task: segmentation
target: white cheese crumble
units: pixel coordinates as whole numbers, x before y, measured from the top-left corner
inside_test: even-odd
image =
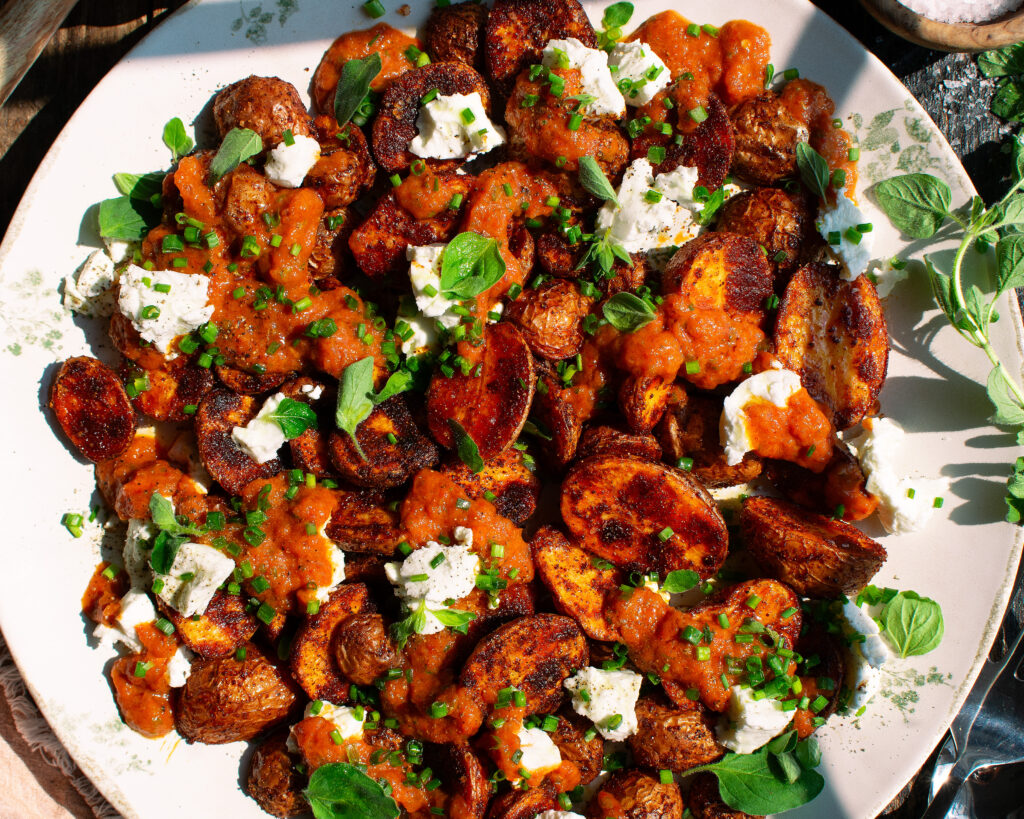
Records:
[[[250,457],[262,464],[272,460],[287,440],[284,431],[278,423],[270,418],[276,411],[286,396],[280,392],[268,398],[255,417],[250,420],[244,427],[234,426],[231,434],[232,440]]]
[[[426,608],[426,621],[421,634],[433,634],[442,631],[444,626],[431,610],[447,608],[446,601],[459,600],[473,591],[481,566],[480,558],[472,551],[473,532],[465,527],[456,527],[454,533],[455,543],[449,547],[430,541],[423,547],[411,553],[404,561],[385,563],[385,575],[395,588],[396,594],[411,611],[415,611],[423,604]]]
[[[303,384],[300,388],[300,392],[308,397],[312,401],[317,401],[323,396],[323,387],[318,384]]]
[[[93,634],[102,642],[121,643],[134,653],[142,650],[142,645],[135,630],[136,626],[155,621],[157,617],[156,610],[149,596],[143,591],[131,589],[120,600],[120,610],[116,619],[116,628],[111,628],[99,623]]]
[[[427,319],[436,320],[449,329],[457,325],[462,319],[451,310],[458,303],[447,299],[441,295],[441,281],[440,277],[443,255],[446,245],[442,244],[423,246],[408,246],[407,257],[410,262],[409,274],[417,309]]]
[[[439,94],[421,107],[417,119],[417,134],[410,142],[409,151],[418,157],[440,159],[455,159],[485,153],[505,143],[506,139],[503,129],[493,124],[487,115],[479,91],[467,95],[459,94],[447,95]]]
[[[642,676],[629,670],[604,670],[593,667],[586,667],[564,681],[563,685],[572,695],[572,707],[576,713],[591,720],[605,739],[613,741],[621,741],[637,732],[638,726],[635,708],[642,684]]]
[[[892,266],[893,258],[882,261],[875,260],[870,263],[868,274],[874,282],[879,297],[884,298],[891,294],[897,285],[908,278],[910,272],[905,262],[899,268]]]
[[[134,250],[134,244],[121,240],[111,239],[104,237],[103,240],[107,253],[111,260],[116,264],[127,260]]]
[[[326,603],[332,593],[346,579],[345,562],[345,553],[332,542],[328,545],[329,557],[332,569],[332,578],[329,586],[319,587],[316,591],[315,598],[321,603]],[[323,530],[327,527],[327,522],[321,529],[321,535],[325,540],[329,540]]]
[[[611,239],[631,254],[664,247],[681,245],[699,233],[699,225],[694,222],[694,213],[655,188],[656,182],[651,164],[645,157],[632,161],[625,173],[617,195],[619,206],[608,200],[598,213],[596,226],[599,233],[610,230]]]
[[[269,152],[264,168],[265,175],[269,181],[281,187],[294,188],[300,187],[307,174],[319,160],[321,155],[320,146],[316,139],[303,135],[294,135],[292,145],[282,142]]]
[[[751,376],[739,384],[725,400],[720,422],[720,441],[725,450],[728,465],[735,465],[741,462],[745,453],[751,450],[753,443],[750,439],[745,408],[752,403],[761,399],[783,409],[792,396],[802,388],[798,373],[782,369],[770,369]]]
[[[617,118],[625,113],[625,99],[616,84],[609,67],[607,53],[601,50],[588,48],[576,38],[550,40],[543,50],[542,63],[547,68],[570,68],[579,70],[581,74],[581,92],[594,98],[585,109],[587,113],[597,116],[611,115]]]
[[[361,716],[357,717],[356,709],[345,706],[337,706],[329,702],[319,700],[307,704],[304,713],[304,719],[316,716],[326,720],[333,724],[343,740],[359,739],[363,733],[363,727],[366,717],[365,709],[361,709]]]
[[[209,277],[202,274],[189,274],[163,270],[149,271],[135,265],[129,265],[121,274],[118,301],[118,310],[130,320],[143,339],[152,343],[160,352],[174,358],[177,354],[172,345],[177,338],[191,332],[211,320],[215,306],[208,304]]]
[[[671,83],[671,73],[665,64],[648,44],[634,41],[616,43],[608,58],[608,63],[616,82],[628,105],[635,106],[646,105],[662,90]]]
[[[654,188],[678,204],[697,213],[704,209],[704,204],[696,202],[694,198],[694,189],[697,185],[700,171],[695,167],[680,165],[673,169],[657,175],[654,181]]]
[[[905,434],[899,424],[889,418],[867,418],[862,424],[866,432],[850,442],[867,477],[865,486],[868,492],[878,498],[877,514],[881,523],[888,532],[896,534],[918,531],[924,527],[933,515],[935,499],[942,497],[948,488],[948,481],[941,479],[898,477],[894,462],[904,442]]]
[[[64,278],[62,304],[70,311],[92,317],[110,317],[118,307],[113,287],[118,278],[113,261],[105,251],[97,250],[90,254],[73,276]]]
[[[402,350],[409,356],[417,356],[439,349],[439,337],[434,321],[421,315],[417,311],[415,303],[411,298],[402,296],[397,313],[396,330],[400,328],[399,321],[405,324],[401,329],[408,337],[402,339]]]
[[[853,203],[843,191],[837,191],[835,204],[822,209],[818,228],[821,235],[829,243],[829,234],[838,234],[839,244],[829,244],[832,250],[844,265],[841,276],[844,280],[853,281],[866,271],[872,258],[873,232],[859,233],[859,241],[853,241],[847,233],[851,228],[856,231],[857,226],[869,222],[858,206]]]
[[[230,577],[235,567],[234,561],[212,546],[188,542],[182,544],[167,575],[160,575],[158,579],[164,584],[157,596],[185,617],[203,614],[220,585]]]
[[[122,561],[131,583],[132,588],[138,590],[148,590],[151,584],[153,573],[149,563],[149,552],[152,540],[158,532],[157,527],[148,520],[138,519],[131,519],[128,523],[126,537],[122,552]]]
[[[858,606],[853,599],[844,604],[842,612],[847,628],[847,633],[855,632],[864,636],[864,640],[850,644],[847,654],[848,659],[844,681],[851,692],[848,708],[855,712],[867,705],[881,687],[880,669],[887,663],[895,659],[896,655],[885,638],[867,606]]]
[[[792,713],[783,710],[780,701],[766,697],[755,699],[753,689],[733,685],[730,689],[730,697],[727,712],[716,728],[719,742],[730,750],[740,754],[751,753],[761,747],[773,738],[783,732],[791,720]]]
[[[561,764],[562,758],[559,750],[550,737],[548,733],[539,728],[521,728],[517,734],[522,754],[519,764],[521,768],[529,772],[533,776],[551,771]]]
[[[184,646],[179,646],[168,662],[166,672],[168,677],[168,681],[171,688],[179,688],[185,685],[191,672],[191,665],[193,656],[191,651]]]

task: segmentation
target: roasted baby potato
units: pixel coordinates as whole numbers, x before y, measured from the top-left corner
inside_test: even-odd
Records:
[[[351,124],[339,131],[335,117],[321,115],[313,122],[321,149],[321,157],[308,172],[303,184],[317,192],[327,210],[347,207],[357,200],[359,196],[371,187],[376,175],[376,168],[371,157],[368,145],[361,129]]]
[[[878,507],[878,498],[867,492],[865,474],[859,462],[844,442],[837,438],[833,442],[832,457],[821,473],[815,473],[792,462],[769,460],[765,465],[767,478],[787,499],[814,512],[848,521],[862,520],[870,516]]]
[[[561,512],[568,529],[583,548],[629,571],[665,573],[681,569],[694,570],[704,579],[713,575],[724,561],[728,541],[725,523],[706,490],[694,479],[682,471],[663,465],[629,457],[601,455],[579,462],[567,473],[562,485]]]
[[[623,380],[618,393],[619,407],[631,432],[638,435],[644,435],[652,431],[664,413],[673,384],[662,377],[642,377],[630,376]]]
[[[525,791],[516,789],[500,794],[492,800],[487,815],[488,819],[533,819],[547,811],[554,811],[560,808],[555,791],[550,785],[543,783],[539,786]]]
[[[373,128],[372,145],[378,164],[389,174],[405,171],[416,158],[409,150],[409,144],[418,133],[416,124],[423,97],[435,89],[443,95],[479,93],[485,110],[490,111],[490,91],[484,78],[471,66],[458,62],[438,62],[409,70],[392,82],[382,98]],[[453,170],[465,160],[441,160],[431,159],[427,161],[431,168],[438,170]]]
[[[606,621],[604,609],[606,595],[617,592],[624,579],[623,573],[615,568],[598,568],[593,557],[572,543],[554,527],[544,526],[537,532],[530,544],[533,557],[540,579],[552,594],[554,606],[561,612],[575,619],[589,638],[604,641],[618,641],[620,636],[615,628]]]
[[[629,456],[652,461],[660,460],[663,451],[654,435],[626,433],[610,426],[589,426],[584,432],[577,449],[577,454],[580,459],[602,454]]]
[[[680,774],[694,767],[714,762],[724,755],[725,749],[717,741],[713,722],[703,708],[695,702],[688,709],[667,703],[653,697],[643,697],[637,701],[635,709],[639,727],[637,732],[627,739],[636,765],[659,770],[666,769]]]
[[[220,744],[251,739],[266,729],[286,719],[298,701],[289,679],[252,643],[246,646],[245,658],[240,660],[236,656],[193,660],[191,674],[182,690],[174,727],[186,741],[208,744]]]
[[[268,813],[281,819],[299,816],[308,811],[308,803],[302,794],[306,779],[296,770],[295,761],[287,750],[287,730],[278,730],[258,745],[253,753],[245,786],[246,792]]]
[[[487,461],[480,473],[475,473],[460,460],[450,458],[439,470],[463,489],[470,499],[486,498],[492,502],[499,513],[520,526],[535,512],[540,492],[540,483],[534,472],[526,467],[522,452],[514,448],[509,449]]]
[[[329,437],[316,428],[310,428],[297,437],[289,440],[289,447],[294,465],[305,472],[314,474],[317,478],[331,478],[336,477],[335,469],[330,457],[330,451],[328,443]]]
[[[589,654],[585,637],[575,622],[567,617],[545,613],[520,618],[507,623],[481,639],[466,661],[459,678],[461,686],[474,692],[478,700],[489,708],[496,704],[499,690],[512,686],[524,692],[530,713],[555,711],[565,696],[561,682],[587,664]]]
[[[247,610],[245,600],[238,594],[229,594],[223,590],[217,590],[204,613],[197,618],[184,617],[172,608],[158,601],[161,612],[171,621],[185,646],[202,657],[217,658],[230,655],[252,638],[258,628],[258,620]]]
[[[293,641],[289,663],[295,680],[312,700],[321,699],[336,703],[348,702],[349,681],[342,677],[334,661],[332,647],[335,633],[340,625],[354,614],[374,612],[374,607],[366,586],[359,584],[345,584],[330,594],[327,602],[322,604],[316,614],[309,616],[297,632]]]
[[[270,372],[258,373],[250,372],[226,365],[214,367],[218,379],[231,391],[240,395],[258,395],[275,390],[288,380],[291,374],[284,372]]]
[[[425,762],[439,777],[445,792],[450,797],[447,806],[447,815],[469,819],[484,819],[492,791],[488,775],[480,758],[468,744],[429,745],[425,750]]]
[[[419,469],[431,467],[437,463],[439,457],[436,445],[421,433],[413,420],[404,396],[399,394],[376,406],[368,417],[358,426],[355,437],[359,447],[346,432],[332,431],[328,439],[328,449],[331,462],[343,479],[356,486],[374,489],[387,489],[403,484]]]
[[[882,306],[874,285],[866,276],[859,276],[852,282],[842,281],[837,266],[813,262],[802,267],[793,274],[780,305],[775,327],[775,354],[782,366],[800,374],[802,384],[816,401],[825,409],[837,430],[847,429],[860,421],[872,408],[884,383],[889,353],[889,336]]]
[[[749,237],[765,249],[767,258],[781,271],[791,270],[798,263],[811,219],[811,215],[803,203],[798,204],[791,195],[780,189],[772,188],[758,188],[737,195],[728,199],[719,212],[717,229]]]
[[[576,714],[570,707],[564,705],[557,715],[558,726],[551,734],[551,739],[558,748],[563,759],[575,764],[579,770],[582,782],[589,782],[602,771],[604,759],[604,742],[599,733],[588,739],[586,735],[591,726],[590,722]]]
[[[443,7],[435,8],[428,19],[425,30],[426,49],[436,62],[450,61],[463,63],[482,71],[484,62],[484,36],[488,12],[486,7],[471,0]]]
[[[785,178],[795,176],[797,172],[796,155],[796,144],[809,141],[809,132],[806,124],[796,119],[775,92],[768,92],[739,104],[730,114],[735,131],[736,149],[732,169],[735,175],[747,182],[757,185],[772,185]]]
[[[505,312],[505,318],[515,324],[521,332],[535,355],[552,360],[560,360],[570,358],[579,352],[583,343],[582,321],[592,307],[593,299],[584,296],[574,282],[564,279],[557,279],[546,283],[536,289],[526,289],[517,300],[509,302]]]
[[[583,429],[583,420],[578,406],[572,399],[571,390],[564,387],[554,368],[545,360],[537,359],[535,363],[537,387],[532,410],[537,421],[551,437],[543,453],[545,460],[557,469],[562,468],[574,458]]]
[[[233,128],[246,128],[254,131],[262,137],[264,150],[273,148],[283,141],[285,131],[290,130],[293,135],[312,136],[313,132],[311,119],[294,85],[275,77],[250,76],[228,86],[217,94],[213,104],[213,114],[221,139]]]
[[[76,357],[65,361],[58,373],[50,394],[50,404],[62,429],[78,451],[89,460],[97,462],[116,457],[127,449],[136,434],[135,414],[125,389],[115,373],[96,359],[87,357]]]
[[[485,32],[487,71],[498,86],[507,90],[519,72],[533,62],[539,62],[542,50],[551,39],[576,38],[588,47],[596,47],[597,43],[595,32],[579,0],[564,0],[554,3],[543,0],[497,0],[488,17]]]
[[[232,431],[235,426],[245,426],[258,412],[257,402],[251,396],[241,396],[225,390],[213,390],[204,397],[195,415],[195,428],[200,457],[204,466],[213,478],[232,494],[240,494],[243,487],[253,480],[271,477],[281,471],[282,463],[277,457],[261,465],[250,457],[232,440]]]
[[[476,445],[484,461],[503,452],[515,442],[527,419],[534,393],[536,380],[532,355],[521,333],[512,324],[501,322],[486,326],[479,359],[480,375],[463,376],[458,370],[449,378],[439,371],[433,375],[427,395],[428,426],[435,440],[446,448],[455,448],[457,444],[450,421],[456,421]]]
[[[784,582],[804,597],[833,598],[843,594],[853,594],[868,584],[887,557],[885,548],[852,525],[804,510],[786,501],[764,497],[751,497],[744,501],[740,521],[746,548],[766,573]]]
[[[720,795],[717,778],[713,773],[707,772],[696,775],[686,795],[686,803],[695,819],[753,819],[749,814],[733,809],[724,803]]]
[[[659,779],[637,769],[627,769],[614,772],[603,784],[590,801],[586,814],[588,819],[682,819],[684,806],[678,785],[673,782],[664,785]]]
[[[335,628],[332,646],[333,656],[342,677],[358,685],[370,685],[390,669],[401,664],[397,648],[391,638],[387,626],[380,614],[366,611],[354,614],[341,621]]]
[[[183,356],[162,362],[158,367],[141,370],[133,366],[126,366],[123,370],[128,384],[141,377],[149,385],[132,399],[133,406],[142,414],[157,421],[182,421],[191,417],[185,411],[185,407],[196,407],[207,392],[215,386],[215,380],[210,370],[196,365]]]
[[[261,231],[263,213],[273,211],[277,191],[276,187],[265,175],[246,163],[242,163],[224,176],[217,186],[218,199],[222,202],[221,206],[226,226],[239,238],[249,234],[258,235]]]
[[[366,491],[358,492],[340,491],[338,495],[338,503],[326,529],[327,536],[345,551],[391,556],[403,538],[399,525],[400,518],[397,512],[389,506],[381,494]]]

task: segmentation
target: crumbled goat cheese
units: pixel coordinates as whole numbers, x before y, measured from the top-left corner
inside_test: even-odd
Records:
[[[168,679],[168,683],[171,688],[179,688],[185,685],[191,672],[191,665],[193,657],[192,652],[184,646],[179,646],[168,662],[166,671]]]
[[[319,160],[321,155],[320,146],[316,139],[303,135],[295,135],[291,145],[281,142],[269,152],[264,168],[264,172],[268,180],[281,187],[294,188],[300,187],[309,172]]]
[[[564,681],[563,685],[573,695],[572,706],[575,712],[591,720],[605,739],[615,741],[623,740],[637,732],[638,724],[635,709],[643,679],[641,675],[627,670],[604,670],[593,667],[586,667]]]
[[[271,418],[286,397],[283,393],[277,393],[267,399],[255,417],[248,422],[244,427],[236,426],[232,429],[231,438],[249,457],[262,464],[275,458],[279,449],[283,446],[287,439],[281,426]]]
[[[315,701],[307,704],[304,713],[304,718],[316,716],[326,720],[333,724],[343,740],[359,739],[363,734],[363,727],[366,717],[366,711],[362,709],[361,717],[357,717],[358,712],[353,708],[345,706],[338,706],[326,701]]]
[[[450,329],[456,326],[462,319],[451,309],[458,303],[444,297],[441,293],[441,270],[445,245],[441,244],[424,246],[408,246],[407,257],[410,262],[409,274],[417,309],[426,319],[436,319],[443,326]]]
[[[551,810],[547,810],[536,815],[535,819],[586,819],[581,815],[571,811]]]
[[[863,640],[851,643],[847,651],[847,660],[845,682],[852,693],[847,707],[855,712],[864,707],[878,691],[881,685],[880,669],[887,663],[895,659],[896,655],[871,615],[867,606],[858,606],[855,601],[851,600],[844,604],[842,613],[847,625],[845,630],[848,634],[857,633],[863,636]]]
[[[635,106],[646,105],[662,90],[671,83],[671,73],[665,64],[648,44],[634,41],[616,43],[608,59],[608,63],[618,87],[628,105]]]
[[[157,527],[151,521],[132,518],[128,523],[126,537],[122,552],[122,562],[134,590],[148,590],[152,581],[153,573],[149,563],[149,557],[152,541],[158,531]]]
[[[315,598],[321,603],[326,603],[331,595],[346,578],[345,563],[345,553],[326,537],[325,530],[327,523],[320,530],[321,537],[328,542],[329,558],[332,569],[332,578],[329,586],[319,587],[316,591]]]
[[[837,191],[835,205],[823,208],[818,226],[819,232],[828,243],[830,234],[838,234],[839,243],[829,245],[844,265],[841,276],[844,280],[853,281],[866,271],[872,259],[873,232],[857,233],[859,237],[855,242],[847,232],[869,222],[861,210],[849,199],[844,191]]]
[[[486,153],[506,142],[504,130],[493,124],[487,115],[479,92],[474,91],[470,94],[439,95],[420,107],[416,125],[418,132],[409,144],[409,151],[414,155],[425,158],[446,159],[464,158],[477,154]]]
[[[868,269],[868,274],[874,282],[879,297],[884,298],[888,296],[897,285],[909,277],[910,272],[905,262],[900,268],[893,267],[891,258],[884,261],[873,260]]]
[[[745,453],[752,449],[753,443],[750,438],[745,409],[749,405],[757,401],[766,401],[783,409],[792,396],[801,389],[800,376],[794,372],[782,369],[770,369],[751,376],[739,384],[725,400],[720,422],[720,441],[725,450],[728,465],[735,465],[741,462]]]
[[[753,689],[733,685],[730,689],[730,697],[727,712],[716,728],[719,742],[731,751],[740,754],[752,753],[785,730],[792,718],[792,713],[783,710],[780,701],[765,696],[761,699],[755,699]]]
[[[559,750],[550,737],[548,733],[539,728],[521,728],[517,734],[522,755],[519,761],[520,767],[534,776],[554,770],[561,764],[562,758]]]
[[[177,338],[191,332],[211,320],[214,310],[213,305],[208,304],[209,277],[202,274],[190,274],[159,270],[149,271],[135,265],[129,265],[121,275],[117,309],[130,321],[143,339],[153,343],[157,350],[171,358],[177,356],[172,344]]]
[[[547,68],[570,68],[579,70],[581,75],[581,92],[594,98],[585,109],[587,113],[596,116],[609,115],[619,117],[625,113],[625,99],[616,84],[609,67],[608,54],[602,50],[588,48],[580,41],[574,38],[550,40],[543,50],[542,63]]]
[[[73,276],[64,279],[62,304],[69,310],[86,316],[101,317],[110,317],[117,309],[117,301],[113,287],[118,279],[112,259],[102,249],[92,252]]]
[[[158,577],[164,584],[157,596],[185,617],[203,614],[220,585],[230,577],[235,567],[234,561],[214,547],[203,544],[187,542],[181,545],[168,574]]]

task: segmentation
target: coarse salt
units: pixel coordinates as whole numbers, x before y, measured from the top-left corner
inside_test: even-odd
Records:
[[[983,23],[991,21],[1007,13],[1018,10],[1022,5],[1021,0],[899,0],[902,5],[919,14],[935,21],[949,23]]]

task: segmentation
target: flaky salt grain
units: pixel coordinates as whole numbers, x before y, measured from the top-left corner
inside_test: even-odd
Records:
[[[1011,11],[1015,11],[1021,7],[1023,0],[898,0],[901,4],[915,12],[936,21],[950,23],[982,23],[991,21]]]

